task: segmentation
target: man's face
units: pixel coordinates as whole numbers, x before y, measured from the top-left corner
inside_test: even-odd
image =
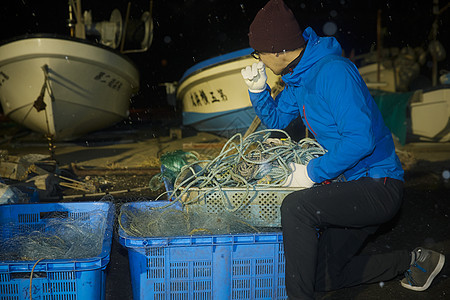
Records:
[[[260,52],[259,55],[260,59],[268,68],[272,70],[275,75],[280,75],[281,73],[287,65],[281,58],[277,53],[268,53]]]

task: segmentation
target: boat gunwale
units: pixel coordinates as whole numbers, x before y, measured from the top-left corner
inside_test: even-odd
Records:
[[[252,48],[246,48],[242,49],[208,59],[198,63],[186,70],[183,75],[179,81],[179,86],[188,78],[208,69],[212,68],[224,63],[230,63],[247,57],[251,57]]]
[[[70,60],[84,64],[100,66],[105,66],[109,69],[118,74],[126,78],[126,80],[133,84],[135,86],[132,90],[132,93],[135,93],[139,90],[140,82],[139,76],[140,78],[139,70],[135,68],[133,69],[136,71],[135,74],[129,74],[126,72],[124,72],[122,68],[117,68],[116,65],[112,66],[94,59],[89,58],[85,58],[81,56],[74,56]],[[0,60],[0,67],[6,66],[18,62],[31,59],[40,59],[44,58],[51,59],[57,59],[66,60],[67,55],[61,54],[50,54],[43,53],[39,54],[27,54],[4,60]]]
[[[33,34],[26,34],[13,37],[0,41],[0,48],[6,45],[23,40],[34,39],[52,39],[70,41],[91,46],[100,48],[108,51],[119,56],[127,61],[138,71],[138,66],[130,58],[118,51],[110,47],[85,39],[67,36],[66,35],[49,33],[35,33]]]

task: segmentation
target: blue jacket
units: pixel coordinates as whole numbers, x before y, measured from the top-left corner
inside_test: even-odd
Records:
[[[403,180],[403,170],[396,154],[391,132],[385,125],[380,112],[358,70],[352,62],[341,56],[342,48],[334,37],[318,37],[312,29],[308,27],[303,34],[307,45],[300,61],[293,71],[282,77],[286,85],[284,89],[274,100],[270,94],[270,87],[260,93],[250,93],[250,98],[257,114],[267,128],[283,129],[300,114],[303,122],[321,145],[327,150],[327,154],[309,161],[307,168],[309,177],[317,183],[333,179],[343,174],[347,180],[354,180],[363,177],[381,178],[386,177]]]

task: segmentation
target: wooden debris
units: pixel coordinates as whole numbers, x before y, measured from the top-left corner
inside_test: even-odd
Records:
[[[49,157],[48,155],[32,154],[28,154],[23,156],[14,156],[2,155],[2,159],[0,161],[0,177],[15,180],[21,181],[26,179],[30,173],[36,173],[40,174],[48,173],[40,166],[38,166],[39,162],[43,160],[47,160]]]
[[[50,174],[46,174],[44,175],[38,175],[31,178],[24,183],[20,183],[23,185],[27,185],[37,189],[40,199],[50,199],[58,196],[60,192],[59,184],[60,184],[59,180],[56,175]]]
[[[74,174],[80,177],[85,176],[108,175],[154,175],[160,172],[160,167],[133,168],[106,168],[90,167],[86,167],[80,166],[74,163],[71,163],[71,168]]]
[[[243,137],[244,139],[251,134],[255,132],[255,131],[259,126],[261,123],[261,121],[258,116],[255,116],[255,117],[251,124],[245,133]]]
[[[59,175],[57,175],[57,177],[66,181],[62,181],[59,183],[61,187],[62,186],[69,188],[86,192],[93,193],[96,191],[96,187],[94,185],[90,185],[86,183],[76,180],[66,177]]]
[[[224,143],[183,143],[183,150],[196,149],[221,149],[226,144]]]

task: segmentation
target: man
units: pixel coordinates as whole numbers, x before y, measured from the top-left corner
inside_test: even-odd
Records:
[[[380,255],[364,256],[357,254],[367,237],[375,232],[379,225],[386,222],[395,216],[401,206],[403,190],[403,171],[395,150],[391,134],[356,67],[348,59],[341,57],[342,49],[334,37],[318,37],[311,28],[306,28],[303,34],[291,10],[280,0],[271,0],[258,12],[249,29],[249,42],[259,62],[242,70],[243,77],[248,86],[250,98],[258,116],[268,128],[283,129],[299,115],[311,133],[327,151],[325,155],[311,160],[306,166],[297,163],[287,182],[292,186],[303,188],[286,196],[281,207],[286,270],[285,283],[289,299],[313,299],[315,291],[327,291],[360,284],[387,281],[405,272],[405,278],[401,280],[401,286],[418,291],[426,290],[444,265],[445,258],[442,254],[419,247],[411,251],[397,251]],[[265,65],[276,74],[280,74],[286,85],[283,91],[274,100],[270,95],[270,88],[266,83]],[[345,182],[334,181],[338,176],[346,178]]]

